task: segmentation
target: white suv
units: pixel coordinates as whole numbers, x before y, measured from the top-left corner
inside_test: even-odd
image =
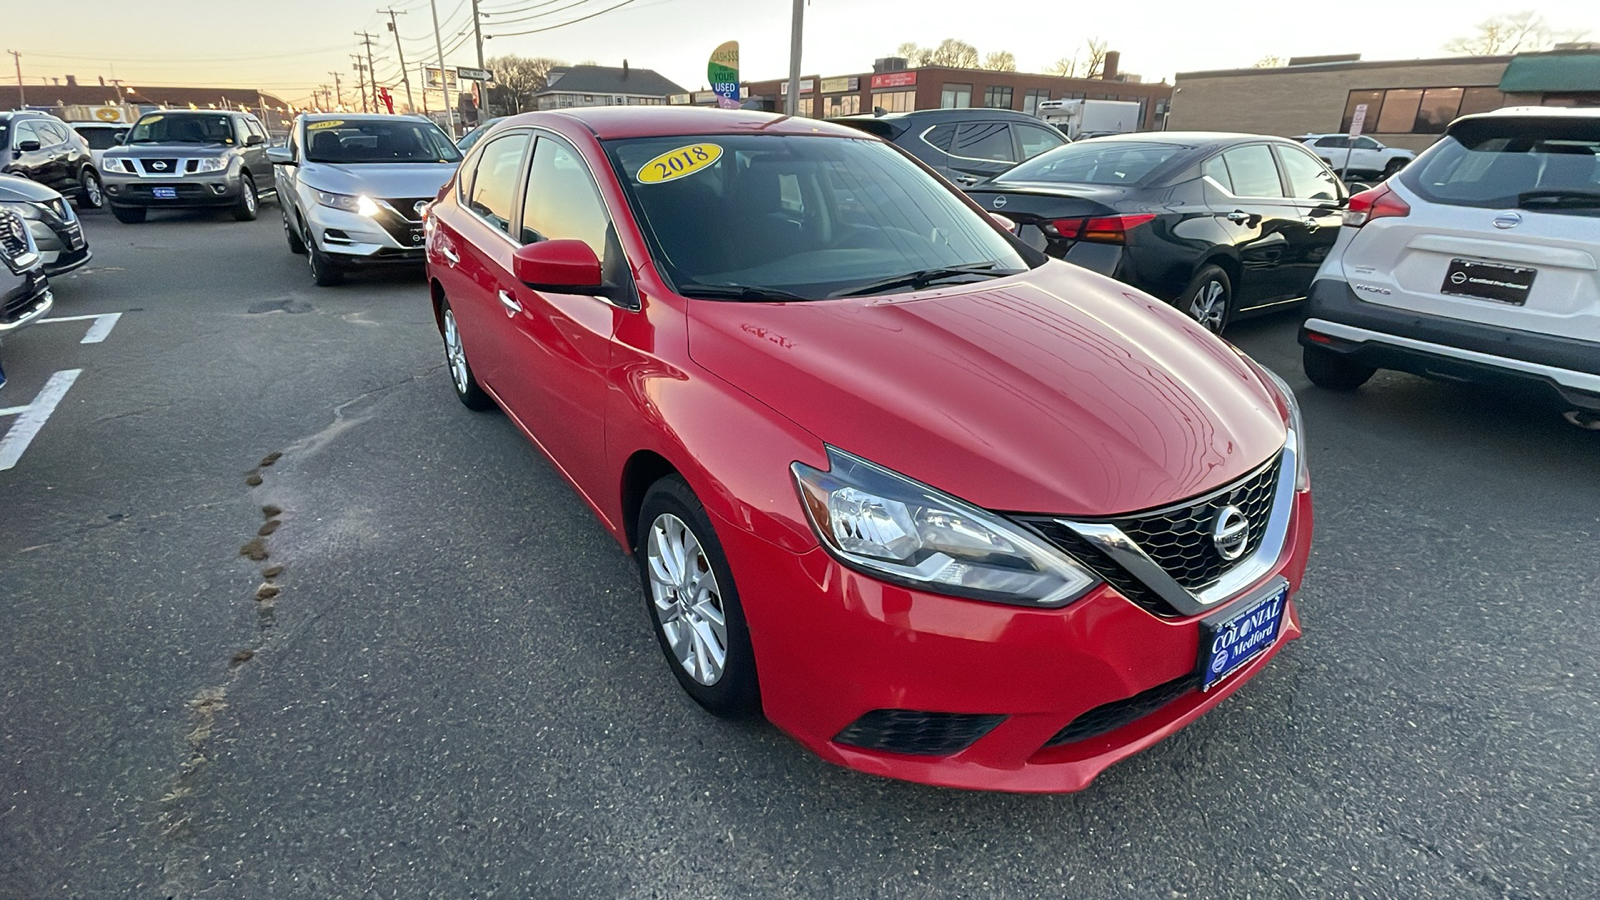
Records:
[[[1319,387],[1352,391],[1381,369],[1529,388],[1561,404],[1580,425],[1600,422],[1600,109],[1510,108],[1455,120],[1441,140],[1395,177],[1350,199],[1339,238],[1314,281],[1300,338],[1307,377]]]
[[[1416,154],[1409,150],[1389,147],[1368,136],[1349,137],[1345,134],[1311,134],[1298,138],[1330,167],[1348,180],[1354,178],[1387,178],[1401,170],[1415,158]]]

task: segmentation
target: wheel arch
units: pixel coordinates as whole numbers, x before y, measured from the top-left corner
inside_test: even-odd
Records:
[[[444,328],[442,315],[443,311],[443,304],[446,298],[446,294],[442,285],[437,278],[429,278],[430,302],[436,326],[442,336]]]
[[[638,520],[645,496],[651,486],[662,478],[671,475],[683,477],[679,469],[663,456],[655,451],[642,449],[634,452],[622,467],[620,493],[622,527],[629,550],[637,550],[638,539]]]

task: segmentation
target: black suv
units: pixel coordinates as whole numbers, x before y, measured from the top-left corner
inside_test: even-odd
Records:
[[[273,172],[266,153],[267,133],[255,115],[234,111],[167,110],[143,115],[132,127],[121,145],[105,150],[102,156],[106,191],[113,215],[122,223],[143,223],[150,208],[228,208],[241,222],[256,219],[261,198],[275,194]]]
[[[1020,162],[1067,143],[1067,139],[1059,130],[1037,118],[1017,111],[984,108],[980,109],[945,109],[843,117],[833,121],[877,135],[901,147],[965,189],[998,175]]]
[[[95,169],[90,149],[85,141],[66,123],[46,113],[31,111],[0,112],[0,173],[16,175],[38,182],[65,195],[75,197],[81,206],[98,209],[103,202],[102,179]]]

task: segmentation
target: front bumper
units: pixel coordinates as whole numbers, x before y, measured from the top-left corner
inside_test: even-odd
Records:
[[[141,206],[155,208],[190,208],[230,206],[238,202],[242,189],[242,180],[237,171],[222,171],[157,179],[102,172],[103,189],[108,200],[117,206]],[[157,196],[158,190],[162,194],[170,190],[174,196],[166,197]]]
[[[86,264],[92,257],[80,224],[74,221],[58,229],[43,221],[31,220],[28,225],[42,260],[45,274],[52,277],[70,272]]]
[[[1158,742],[1215,706],[1255,674],[1288,642],[1301,634],[1297,610],[1290,602],[1277,643],[1206,694],[1183,685],[1196,672],[1201,616],[1160,619],[1106,586],[1062,610],[1037,610],[971,601],[892,586],[844,568],[819,548],[797,556],[724,521],[718,528],[739,586],[758,663],[764,711],[771,721],[824,759],[859,771],[942,786],[1027,792],[1059,792],[1083,789],[1109,765]],[[980,736],[956,752],[936,756],[866,749],[837,739],[867,714],[888,709],[989,717]],[[1274,569],[1240,593],[1241,598],[1282,574],[1293,593],[1303,576],[1311,532],[1310,493],[1297,493],[1288,534]],[[1046,747],[1065,726],[1108,704],[1138,703],[1141,695],[1160,700],[1117,728],[1070,743]]]
[[[1299,334],[1300,344],[1336,353],[1362,365],[1434,377],[1483,383],[1537,395],[1548,402],[1600,412],[1600,344],[1409,311],[1362,301],[1345,281],[1327,277],[1313,283],[1307,315]]]
[[[48,314],[53,306],[53,295],[49,288],[47,279],[40,268],[36,268],[15,277],[0,267],[0,277],[15,278],[16,282],[0,297],[0,336],[11,333],[29,325]]]
[[[370,217],[313,203],[302,207],[309,239],[319,250],[345,265],[422,263],[425,259],[425,237],[422,222],[406,220],[386,208]]]

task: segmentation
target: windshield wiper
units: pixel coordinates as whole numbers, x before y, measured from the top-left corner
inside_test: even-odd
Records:
[[[829,298],[859,296],[900,288],[920,289],[943,279],[960,276],[983,275],[998,277],[1012,273],[994,271],[998,264],[990,262],[930,268],[899,275],[837,291],[828,295]]]
[[[1585,191],[1561,189],[1527,191],[1518,195],[1519,205],[1535,204],[1574,207],[1600,207],[1600,193]]]
[[[728,299],[752,301],[809,301],[813,299],[790,292],[776,289],[734,284],[699,284],[692,283],[679,286],[678,294],[688,297],[711,299]]]

